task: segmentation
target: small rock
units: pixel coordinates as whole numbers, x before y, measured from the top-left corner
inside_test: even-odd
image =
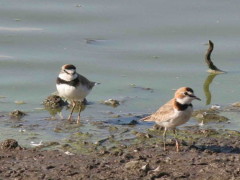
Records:
[[[139,167],[140,162],[138,161],[131,161],[125,164],[125,168],[129,170],[131,169],[135,169]]]
[[[156,172],[161,170],[159,165],[158,167],[153,170],[152,171]]]
[[[144,171],[148,171],[150,169],[149,164],[145,164],[147,165],[144,165],[140,168]]]
[[[41,140],[39,143],[36,143],[32,141],[30,144],[32,146],[39,147],[37,146],[42,146],[43,144]]]
[[[26,102],[24,101],[14,101],[14,103],[19,105],[24,104],[26,104]]]
[[[1,149],[6,150],[12,150],[18,148],[22,149],[21,148],[20,146],[19,146],[17,141],[13,139],[6,139],[5,141],[1,142],[0,147]]]
[[[86,44],[93,44],[97,42],[98,41],[94,39],[90,39],[89,38],[85,39]]]
[[[212,104],[211,109],[216,110],[220,109],[222,107],[220,105],[216,104],[214,105],[213,106]]]
[[[125,123],[121,123],[121,125],[134,125],[139,124],[137,120],[132,120],[129,122]]]
[[[120,102],[117,100],[113,99],[109,99],[102,102],[102,103],[106,105],[110,105],[111,106],[116,107],[120,105]]]
[[[100,145],[109,140],[109,137],[102,139],[95,142],[93,143],[96,145]]]
[[[51,165],[50,165],[46,166],[46,168],[47,170],[55,168],[55,166]]]
[[[26,130],[21,128],[19,131],[19,132],[24,133],[22,132],[26,132]]]
[[[166,163],[171,163],[171,158],[170,157],[166,157],[165,160]]]
[[[9,115],[12,117],[19,118],[20,118],[26,115],[27,114],[19,110],[16,110],[12,112],[11,111]]]
[[[240,107],[240,102],[236,102],[231,105],[234,107]]]
[[[63,153],[70,156],[71,156],[75,155],[74,154],[68,151],[67,151]]]
[[[135,120],[131,120],[128,124],[129,125],[135,125],[139,123]]]

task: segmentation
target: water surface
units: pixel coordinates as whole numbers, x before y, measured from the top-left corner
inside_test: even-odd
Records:
[[[92,130],[96,127],[89,125],[90,121],[114,121],[108,113],[121,114],[124,118],[127,114],[140,115],[152,113],[172,97],[174,90],[182,86],[191,86],[202,100],[201,102],[194,102],[195,109],[207,108],[213,104],[218,104],[222,106],[226,106],[239,100],[240,71],[239,66],[239,42],[240,18],[239,9],[240,3],[236,1],[227,2],[211,1],[194,1],[186,0],[182,1],[150,0],[114,1],[110,0],[74,1],[20,0],[5,1],[0,0],[0,66],[0,77],[1,81],[0,96],[6,97],[0,99],[1,114],[5,115],[1,120],[0,128],[2,133],[1,140],[10,137],[18,139],[25,144],[29,144],[32,135],[36,141],[43,140],[61,140],[69,136],[69,133],[57,133],[53,130],[59,122],[46,120],[51,117],[48,111],[39,109],[43,108],[41,103],[47,96],[56,91],[55,80],[62,65],[70,62],[76,66],[79,73],[92,80],[100,83],[87,98],[91,103],[81,115],[86,127],[81,127],[79,131],[94,131],[96,136],[104,136],[109,133],[98,130]],[[215,43],[215,49],[213,53],[213,59],[219,68],[229,72],[215,77],[209,86],[211,93],[211,102],[207,107],[203,84],[208,77],[207,68],[204,62],[204,54],[207,47],[203,45],[210,39]],[[230,112],[224,114],[230,119],[230,123],[219,125],[224,128],[239,130],[239,114]],[[9,120],[7,114],[16,109],[23,110],[29,114],[21,122]],[[101,105],[100,101],[111,98],[123,101],[117,108]],[[25,132],[19,132],[20,128],[13,128],[13,126],[20,123],[25,127],[34,126]],[[144,131],[153,124],[141,124],[131,128]],[[154,91],[143,90],[140,88],[134,88],[134,85],[138,87],[150,88]],[[13,102],[23,100],[26,104],[18,105]],[[66,118],[69,112],[64,109],[62,114]],[[188,124],[198,124],[196,120],[192,119]],[[213,128],[220,126],[215,124],[208,125]]]

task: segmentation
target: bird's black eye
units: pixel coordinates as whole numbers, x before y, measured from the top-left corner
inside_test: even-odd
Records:
[[[184,92],[184,95],[187,95],[185,96],[189,95],[188,92]]]
[[[67,74],[70,74],[65,70],[63,71]]]
[[[193,93],[194,93],[192,89],[188,87],[187,86],[186,91]]]

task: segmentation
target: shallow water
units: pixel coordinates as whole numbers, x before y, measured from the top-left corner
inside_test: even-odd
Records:
[[[62,140],[70,135],[67,133],[56,133],[52,131],[59,122],[46,120],[52,116],[47,111],[38,109],[44,107],[40,104],[47,96],[56,91],[55,80],[60,68],[63,64],[70,63],[76,65],[79,73],[92,80],[100,83],[87,98],[91,103],[82,114],[82,118],[85,123],[85,127],[80,127],[80,131],[94,131],[96,136],[105,136],[109,132],[104,132],[89,124],[90,121],[116,121],[108,113],[112,112],[126,117],[129,112],[135,115],[141,115],[153,112],[172,97],[174,90],[182,86],[190,86],[195,90],[195,94],[201,98],[202,102],[194,102],[195,109],[206,108],[212,104],[218,104],[222,106],[226,106],[239,100],[240,73],[239,66],[239,33],[240,25],[239,2],[192,1],[188,0],[178,1],[153,0],[147,1],[139,0],[125,1],[96,0],[90,1],[52,1],[22,0],[0,1],[0,46],[0,76],[1,82],[0,95],[6,98],[0,98],[1,113],[6,116],[0,118],[1,140],[10,137],[18,139],[21,143],[28,145],[33,138],[37,141]],[[229,72],[215,77],[209,86],[211,97],[210,105],[206,106],[206,100],[204,90],[204,83],[208,77],[207,68],[204,62],[204,54],[207,47],[203,45],[210,39],[215,43],[215,49],[212,56],[215,63],[219,68]],[[236,113],[225,113],[230,120],[229,124],[218,125],[212,124],[208,126],[239,130],[240,126],[238,122],[240,116]],[[21,122],[9,120],[7,114],[16,109],[23,110],[29,114]],[[116,108],[101,105],[100,101],[111,98],[121,100],[121,105]],[[39,125],[20,133],[18,128],[12,128],[13,125],[21,123],[26,127]],[[151,127],[152,124],[141,124],[130,128],[141,130]],[[153,88],[153,92],[133,87]],[[26,104],[18,105],[13,102],[23,100]],[[69,111],[63,110],[63,117],[67,117]],[[188,124],[197,124],[196,120],[191,120]]]

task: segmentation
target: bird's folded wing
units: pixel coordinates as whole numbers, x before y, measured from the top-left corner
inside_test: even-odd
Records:
[[[158,122],[164,121],[168,121],[174,114],[173,103],[173,99],[171,100],[164,105],[159,108],[156,112],[151,115],[141,119],[141,120],[146,121],[160,121]]]
[[[88,80],[87,78],[79,74],[78,75],[79,82],[82,86],[86,86],[88,89],[92,89],[93,87],[96,83]]]

